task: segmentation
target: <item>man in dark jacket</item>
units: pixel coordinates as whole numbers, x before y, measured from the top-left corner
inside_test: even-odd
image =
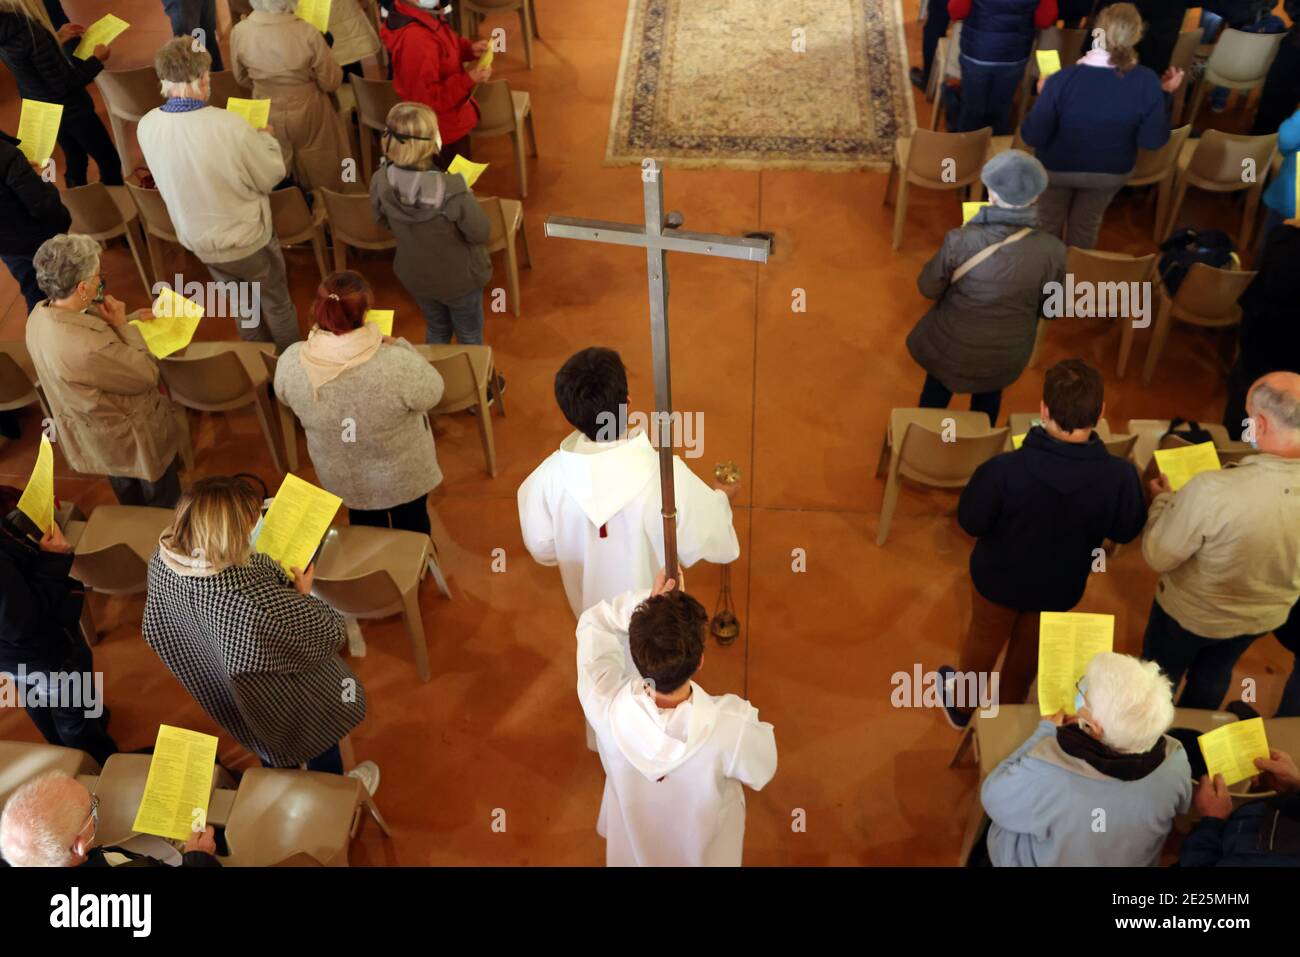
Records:
[[[955,132],[973,131],[991,125],[994,136],[1011,134],[1010,111],[1038,30],[1054,25],[1058,16],[1057,0],[948,0],[951,19],[963,21],[960,63],[962,73],[959,108],[948,111],[949,129]]]
[[[1267,759],[1255,758],[1265,788],[1278,792],[1276,798],[1246,802],[1235,811],[1222,776],[1217,774],[1213,781],[1204,774],[1195,795],[1194,806],[1202,817],[1181,847],[1179,865],[1185,867],[1300,866],[1300,772],[1291,756],[1274,748]]]
[[[49,743],[86,751],[101,764],[119,748],[108,733],[102,700],[84,700],[96,693],[83,691],[75,696],[83,700],[56,700],[76,687],[102,693],[103,680],[95,680],[92,652],[78,631],[84,594],[81,584],[68,577],[74,556],[56,524],[38,545],[25,535],[9,517],[0,520],[0,672],[23,677],[22,693],[25,707],[34,724]],[[8,517],[17,500],[16,490],[7,488],[0,496],[0,515]]]
[[[959,672],[981,676],[991,672],[1004,645],[1008,646],[998,685],[998,701],[1009,704],[1024,702],[1036,673],[1039,617],[1042,611],[1068,612],[1082,599],[1091,570],[1104,570],[1103,541],[1126,543],[1136,538],[1143,529],[1148,512],[1138,471],[1131,462],[1111,455],[1093,428],[1104,414],[1104,386],[1101,374],[1080,359],[1068,359],[1047,370],[1040,409],[1041,425],[1031,428],[1019,450],[994,457],[976,470],[959,501],[958,519],[964,531],[978,539],[969,561],[973,588],[971,625],[960,653]],[[974,708],[957,705],[949,691],[945,696],[945,713],[956,728],[965,728]],[[945,664],[938,671],[948,689],[954,685],[955,669]]]
[[[40,245],[52,236],[67,232],[71,225],[71,216],[62,203],[56,185],[43,180],[30,165],[28,159],[17,147],[19,140],[0,131],[0,258],[19,284],[29,313],[44,297],[37,283],[32,259]]]

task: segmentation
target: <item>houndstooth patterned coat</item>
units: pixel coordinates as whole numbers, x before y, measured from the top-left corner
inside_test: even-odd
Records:
[[[149,567],[148,590],[142,625],[145,641],[210,716],[247,749],[272,766],[289,767],[317,757],[337,743],[366,716],[366,697],[359,681],[338,653],[347,638],[343,617],[316,597],[300,595],[286,580],[278,565],[266,555],[254,554],[246,565],[230,567],[208,578],[179,575],[155,552]]]

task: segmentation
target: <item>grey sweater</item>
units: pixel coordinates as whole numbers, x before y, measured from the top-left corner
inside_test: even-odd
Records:
[[[309,451],[322,485],[352,509],[371,510],[391,508],[417,499],[442,483],[442,478],[426,413],[440,401],[444,386],[441,375],[403,339],[396,344],[382,344],[374,357],[321,386],[315,399],[300,357],[307,343],[292,344],[279,359],[274,384],[277,398],[291,408],[305,429]]]

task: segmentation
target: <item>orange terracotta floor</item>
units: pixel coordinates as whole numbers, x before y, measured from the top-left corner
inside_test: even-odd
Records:
[[[956,738],[936,711],[890,707],[891,674],[953,659],[970,610],[966,565],[971,543],[954,523],[955,495],[905,489],[886,548],[874,545],[883,484],[873,476],[889,409],[914,403],[923,376],[904,351],[904,336],[926,307],[914,277],[960,215],[956,199],[915,192],[904,246],[892,253],[883,173],[743,172],[669,169],[665,182],[669,208],[684,211],[688,228],[737,234],[758,228],[776,233],[775,255],[766,267],[679,256],[671,261],[675,401],[678,409],[703,412],[707,427],[697,473],[730,458],[744,471],[735,519],[743,553],[731,572],[744,635],[730,648],[709,647],[700,681],[710,692],[747,695],[776,729],[781,765],[769,788],[750,796],[745,862],[757,865],[945,865],[954,863],[975,783],[974,770],[946,768]],[[494,419],[501,474],[489,480],[472,417],[444,417],[436,423],[437,450],[447,479],[432,497],[437,539],[455,598],[447,602],[426,582],[422,603],[434,678],[420,684],[398,619],[365,625],[368,654],[351,662],[368,690],[371,714],[352,736],[357,757],[377,760],[384,776],[377,800],[395,832],[389,843],[370,827],[351,853],[354,865],[600,865],[604,847],[594,828],[603,781],[597,757],[586,749],[574,690],[573,621],[555,571],[535,566],[521,544],[515,505],[516,487],[568,430],[550,396],[552,375],[566,356],[593,343],[618,348],[630,369],[634,407],[648,408],[652,393],[643,259],[634,252],[543,238],[542,222],[551,213],[639,222],[642,192],[636,170],[601,165],[626,9],[612,0],[538,0],[541,38],[532,72],[522,62],[517,19],[491,18],[510,33],[496,72],[531,94],[542,156],[531,163],[525,225],[534,261],[522,279],[523,316],[490,315],[487,336],[509,381],[507,418]],[[1110,420],[1180,415],[1218,422],[1225,395],[1208,336],[1178,328],[1152,387],[1113,379],[1118,333],[1081,320],[1052,326],[1043,363],[1006,391],[1005,411],[1036,410],[1043,368],[1062,357],[1079,355],[1107,370]],[[140,640],[141,600],[91,598],[103,635],[95,660],[105,673],[115,737],[127,749],[151,745],[160,722],[220,733]],[[1118,649],[1138,653],[1155,579],[1132,546],[1092,580],[1080,610],[1116,613]],[[194,434],[201,475],[252,469],[279,484],[252,413],[204,418]],[[157,0],[114,0],[114,11],[134,25],[114,46],[113,69],[145,65],[168,31]],[[1151,204],[1124,197],[1109,211],[1101,248],[1150,253]],[[381,255],[359,260],[383,307],[397,309],[396,332],[418,342],[423,324]],[[1291,658],[1270,637],[1255,644],[1238,669],[1258,679],[1265,713],[1275,704]],[[0,482],[22,485],[32,464],[39,417],[28,412],[23,439],[0,447]],[[485,142],[475,158],[492,163],[476,192],[516,197],[509,143]],[[134,309],[148,304],[125,247],[115,243],[104,258],[112,291]],[[105,481],[77,476],[59,462],[57,492],[88,510],[113,498]],[[26,315],[15,285],[5,273],[0,278],[0,338],[21,338]],[[1182,221],[1235,228],[1237,207],[1195,194]],[[318,277],[309,251],[288,254],[295,299],[305,309]],[[701,565],[689,575],[690,588],[710,609],[718,594],[719,568]],[[0,77],[0,128],[16,128],[17,96],[8,73]],[[0,712],[0,738],[37,740],[24,713]],[[916,0],[905,0],[910,56],[920,62]],[[90,23],[102,9],[93,0],[64,0],[74,19]],[[241,768],[252,759],[222,733],[220,759]],[[205,280],[201,265],[173,250],[168,268]],[[790,310],[795,287],[807,290],[808,312]],[[791,571],[793,549],[805,550],[806,572]],[[506,832],[492,830],[494,809],[506,810]],[[508,556],[504,573],[490,570],[498,547]],[[798,809],[806,816],[806,831],[791,829]],[[1145,356],[1146,333],[1139,332],[1136,358]],[[505,283],[499,256],[492,286]],[[1240,117],[1212,117],[1229,129]]]

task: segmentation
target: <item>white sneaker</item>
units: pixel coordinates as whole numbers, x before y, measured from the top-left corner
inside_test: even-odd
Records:
[[[376,793],[380,782],[380,769],[375,762],[367,760],[360,763],[346,774],[346,775],[360,780],[368,793],[372,796]]]

